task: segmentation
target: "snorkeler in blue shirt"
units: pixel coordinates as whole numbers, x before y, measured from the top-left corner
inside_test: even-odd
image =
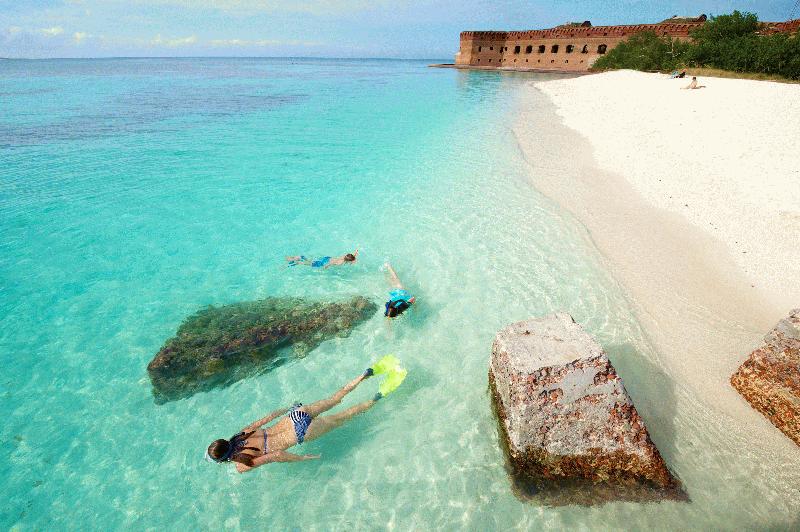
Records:
[[[416,300],[403,286],[398,276],[392,267],[388,262],[384,265],[390,276],[390,283],[393,288],[389,293],[389,299],[386,303],[384,316],[390,318],[394,318],[398,316],[413,305]]]

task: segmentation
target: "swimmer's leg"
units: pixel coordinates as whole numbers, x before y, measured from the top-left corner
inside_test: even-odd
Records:
[[[305,437],[305,441],[313,440],[338,427],[348,420],[372,407],[376,402],[376,400],[369,400],[349,408],[341,412],[331,415],[323,416],[312,420]]]
[[[297,256],[286,256],[285,258],[289,266],[294,266],[299,264],[302,265],[310,265],[311,261],[307,257],[303,255],[299,255]]]
[[[306,412],[314,418],[320,414],[340,404],[345,395],[346,395],[356,388],[367,376],[362,374],[344,386],[330,397],[301,407],[298,409]]]

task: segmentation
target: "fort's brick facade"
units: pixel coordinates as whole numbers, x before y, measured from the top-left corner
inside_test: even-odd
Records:
[[[621,25],[613,26],[591,26],[590,22],[560,26],[550,29],[523,31],[465,31],[460,34],[460,49],[455,58],[455,67],[499,68],[515,70],[587,71],[596,60],[632,35],[647,31],[681,40],[689,39],[691,31],[703,25],[707,19],[704,15],[693,19],[677,19],[656,24]],[[800,19],[781,23],[762,23],[762,33],[788,32],[797,31],[800,26]]]

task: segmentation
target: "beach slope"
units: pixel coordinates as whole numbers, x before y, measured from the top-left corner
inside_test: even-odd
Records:
[[[671,80],[665,75],[620,71],[597,75],[533,83],[513,131],[529,165],[536,187],[575,214],[629,296],[636,314],[657,348],[670,375],[691,387],[701,400],[727,414],[759,424],[728,385],[728,379],[769,328],[800,301],[800,140],[800,86],[756,81],[710,78],[699,81],[706,89],[680,90],[689,80]],[[545,93],[553,108],[543,110],[540,93]],[[543,117],[554,112],[560,119],[554,124]]]

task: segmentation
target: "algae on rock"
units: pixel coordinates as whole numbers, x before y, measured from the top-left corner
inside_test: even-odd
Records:
[[[269,370],[285,361],[290,347],[295,356],[303,356],[324,341],[335,336],[347,336],[351,329],[377,312],[377,305],[361,296],[342,302],[317,302],[296,298],[280,298],[272,297],[256,301],[236,303],[218,307],[210,306],[187,318],[180,326],[175,336],[167,341],[147,366],[157,404],[187,397],[197,392],[230,384],[254,374]]]

